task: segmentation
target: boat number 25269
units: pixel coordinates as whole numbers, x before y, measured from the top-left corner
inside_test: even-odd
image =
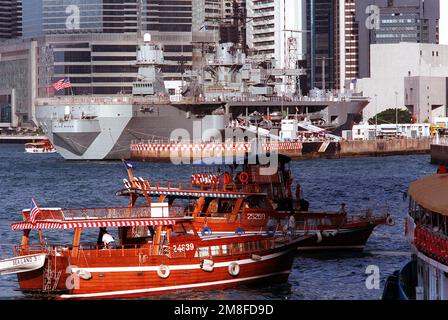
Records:
[[[250,220],[264,220],[265,218],[265,214],[263,213],[248,213],[247,215],[247,219]]]
[[[174,245],[173,244],[173,249],[174,253],[181,252],[190,251],[194,250],[194,244],[192,243],[182,243],[184,244]]]

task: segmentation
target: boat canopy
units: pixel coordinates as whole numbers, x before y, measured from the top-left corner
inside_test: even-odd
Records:
[[[448,216],[448,198],[447,194],[448,190],[448,174],[436,174],[418,180],[411,183],[408,192],[412,199],[425,209],[447,216]]]
[[[191,219],[181,218],[183,219],[178,218],[174,219],[161,218],[159,219],[109,219],[89,221],[74,220],[72,221],[36,221],[35,223],[27,222],[21,222],[12,224],[12,230],[20,230],[43,229],[64,229],[87,228],[114,227],[125,227],[148,226],[169,225],[173,225],[180,221],[179,220],[185,221]]]
[[[181,222],[189,221],[192,219],[185,216],[180,208],[175,206],[168,207],[168,205],[160,204],[153,204],[149,207],[122,207],[100,208],[69,209],[63,210],[60,208],[39,208],[39,212],[34,223],[30,219],[30,210],[26,209],[22,211],[23,221],[12,224],[12,230],[51,229],[97,228],[102,227],[125,227],[148,226],[171,225]]]

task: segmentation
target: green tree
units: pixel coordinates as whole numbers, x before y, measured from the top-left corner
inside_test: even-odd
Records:
[[[396,122],[396,109],[394,108],[389,108],[377,114],[377,123],[380,124],[395,124]],[[412,123],[412,115],[408,110],[398,109],[398,123],[402,124],[405,123]],[[373,117],[369,119],[369,123],[371,124],[375,124],[376,122],[376,118],[374,115]]]

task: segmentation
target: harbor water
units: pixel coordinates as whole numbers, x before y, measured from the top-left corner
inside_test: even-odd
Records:
[[[291,166],[295,179],[295,183],[299,182],[304,190],[304,196],[310,203],[310,210],[326,210],[337,211],[343,202],[349,211],[370,208],[387,211],[395,217],[395,226],[379,226],[373,232],[363,252],[353,253],[297,254],[288,283],[266,286],[262,285],[215,291],[186,291],[151,297],[146,299],[254,299],[258,300],[273,299],[303,300],[320,299],[380,299],[386,278],[395,270],[403,266],[410,256],[410,249],[404,237],[404,219],[407,209],[407,202],[403,195],[410,182],[420,177],[434,173],[437,167],[431,164],[429,155],[349,159],[293,161]],[[127,205],[127,199],[115,197],[115,193],[121,186],[126,174],[123,164],[118,161],[97,162],[93,161],[66,161],[56,154],[25,154],[23,144],[0,144],[0,259],[12,256],[13,245],[19,244],[21,233],[11,231],[10,223],[21,220],[21,210],[30,207],[32,196],[41,207],[60,207],[65,208],[119,206]],[[189,180],[192,166],[136,162],[135,174],[151,180]],[[28,299],[18,289],[17,276],[0,276],[0,299]],[[366,287],[366,269],[370,266],[378,267],[380,278],[380,289]],[[71,242],[70,233],[64,234],[49,233],[47,237],[48,243]]]

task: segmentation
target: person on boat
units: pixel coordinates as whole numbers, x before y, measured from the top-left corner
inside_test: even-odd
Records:
[[[299,200],[302,199],[303,195],[302,188],[301,190],[301,185],[299,184],[297,184],[296,189],[296,197],[297,201],[301,201]]]
[[[303,192],[301,187],[300,184],[297,184],[296,189],[296,207],[298,211],[308,211],[309,209],[309,203],[307,200],[303,199]]]
[[[104,235],[106,231],[107,233],[106,228],[102,227],[100,227],[98,236],[97,241],[97,246],[102,246],[103,244],[103,235]]]
[[[104,227],[104,232],[102,237],[102,241],[104,246],[104,248],[110,248],[113,242],[115,241],[113,237],[109,234],[105,228]]]
[[[346,204],[345,203],[341,203],[341,207],[339,211],[342,215],[344,223],[346,222],[347,218]]]
[[[300,211],[300,201],[302,198],[302,190],[300,184],[297,184],[296,189],[295,198],[296,196],[296,206]]]

